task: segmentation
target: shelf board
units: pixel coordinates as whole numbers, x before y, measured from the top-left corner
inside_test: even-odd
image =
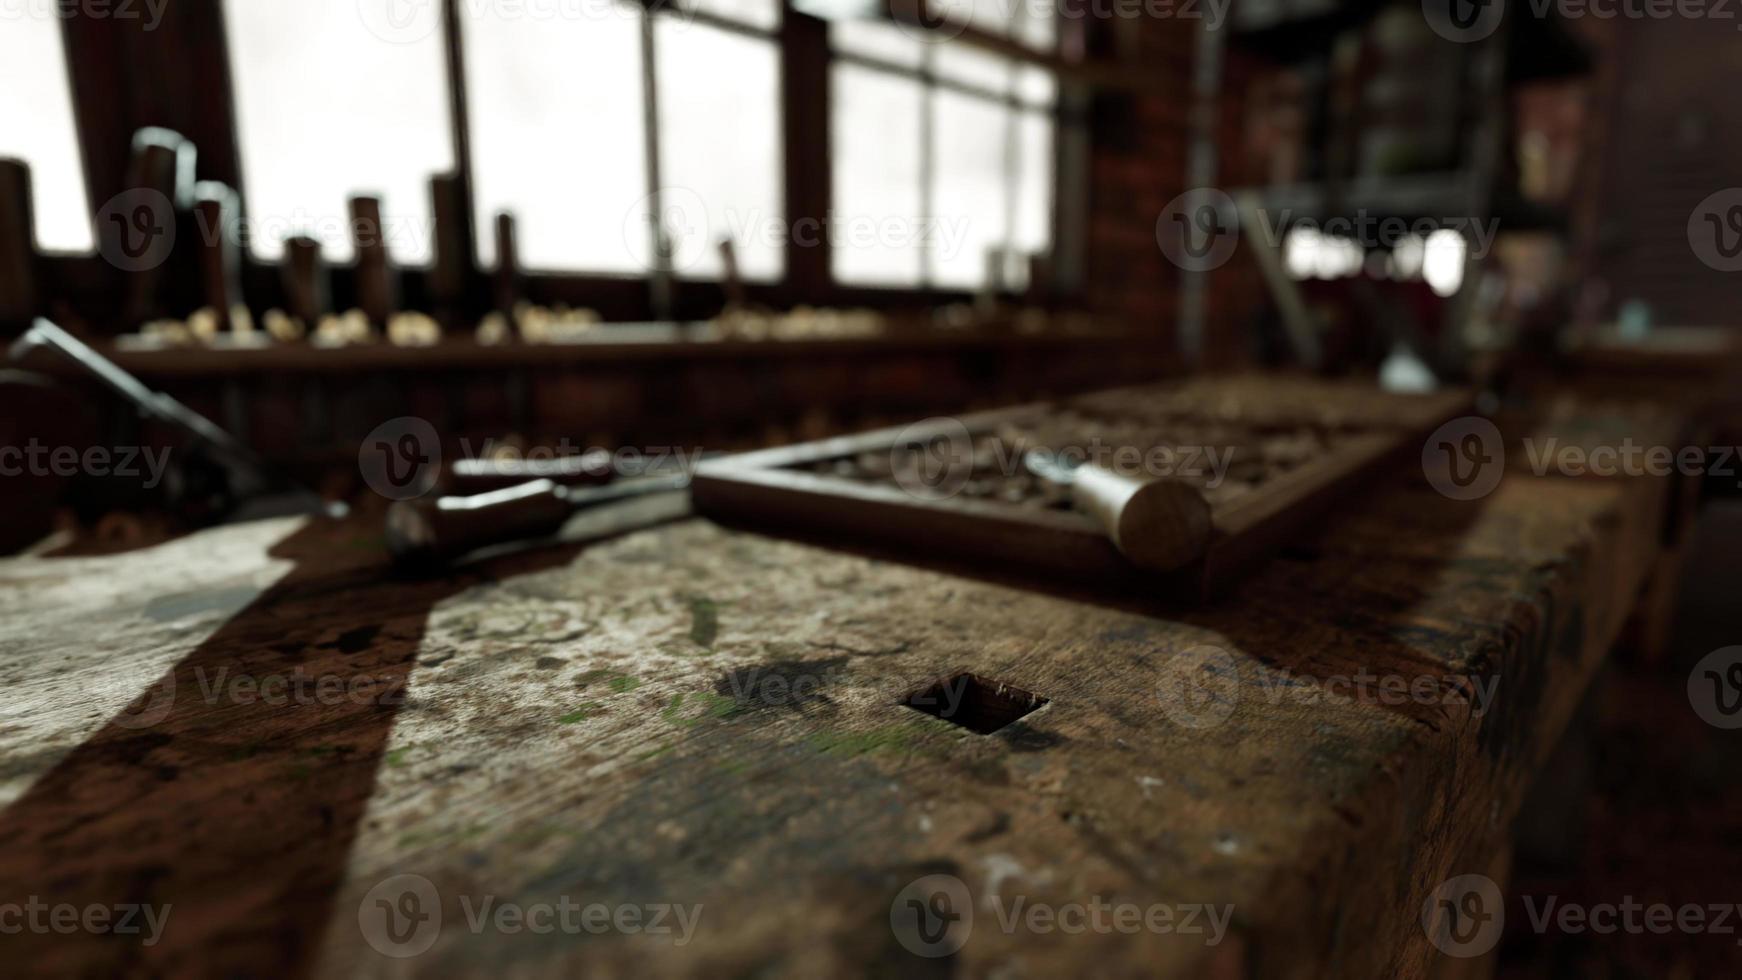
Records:
[[[98,346],[102,353],[128,372],[157,378],[275,373],[317,374],[380,371],[531,370],[566,367],[601,366],[652,361],[745,361],[851,357],[872,358],[910,354],[1046,351],[1064,348],[1103,347],[1111,351],[1160,350],[1165,346],[1159,338],[1106,331],[1074,333],[1020,334],[939,331],[866,337],[755,341],[713,336],[707,323],[642,323],[601,326],[581,339],[534,343],[479,344],[469,336],[448,338],[428,347],[396,346],[384,342],[328,347],[306,343],[237,343],[224,338],[208,346],[146,345],[133,338]],[[26,366],[55,373],[56,363]]]

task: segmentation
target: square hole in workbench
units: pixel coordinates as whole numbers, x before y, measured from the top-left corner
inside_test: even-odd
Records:
[[[906,706],[984,735],[993,733],[1029,714],[1047,703],[1048,699],[1005,683],[992,680],[970,673],[960,673],[921,688],[906,697],[902,703]]]

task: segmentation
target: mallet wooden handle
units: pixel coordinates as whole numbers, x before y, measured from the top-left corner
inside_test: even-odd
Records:
[[[1093,517],[1119,551],[1136,566],[1155,571],[1173,571],[1203,556],[1211,530],[1210,508],[1197,488],[1175,480],[1139,480],[1091,464],[1076,467],[1071,490],[1076,506]]]
[[[590,507],[649,494],[678,490],[688,485],[689,474],[633,480],[600,487],[565,487],[545,478],[487,493],[465,496],[426,497],[396,502],[389,508],[386,519],[386,537],[389,550],[401,564],[435,564],[488,546],[555,535],[573,514]]]

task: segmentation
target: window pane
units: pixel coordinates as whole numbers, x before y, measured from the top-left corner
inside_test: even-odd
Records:
[[[1028,66],[1018,68],[1016,83],[1016,94],[1018,99],[1027,104],[1044,107],[1053,105],[1057,97],[1057,79],[1053,74],[1045,70]]]
[[[740,273],[746,279],[778,279],[783,268],[784,247],[778,53],[773,43],[663,16],[654,21],[659,112],[662,206],[674,238],[673,269],[682,276],[717,277],[723,272],[717,244],[722,237],[732,237]]]
[[[1054,180],[1053,120],[1036,111],[1018,113],[1018,176],[1013,245],[1021,254],[1044,253],[1051,249],[1051,215]]]
[[[882,61],[890,64],[916,68],[921,65],[927,45],[922,41],[904,32],[891,24],[873,21],[848,20],[832,22],[829,27],[830,46],[836,51]]]
[[[30,165],[38,247],[48,251],[90,251],[94,246],[89,207],[86,197],[58,21],[52,17],[0,17],[5,29],[0,30],[0,155],[18,157]]]
[[[932,255],[933,280],[938,286],[975,289],[984,283],[989,249],[1006,244],[1008,196],[1005,164],[1012,134],[1012,111],[1000,104],[939,89],[934,93],[932,106],[936,144],[934,210],[939,222]]]
[[[427,263],[432,250],[428,177],[453,167],[441,34],[433,15],[399,24],[365,22],[354,0],[228,0],[226,5],[251,248],[262,259],[277,259],[285,236],[302,230],[323,241],[328,259],[346,262],[351,256],[346,198],[363,191],[383,195],[383,228],[392,255],[403,264]]]
[[[779,26],[780,6],[779,0],[694,0],[690,5],[693,9],[752,26],[772,31]],[[677,6],[668,2],[668,8]]]
[[[1012,37],[1028,46],[1041,51],[1052,51],[1057,45],[1057,13],[1055,0],[1023,0],[1016,4],[1011,29]]]
[[[464,36],[480,261],[494,263],[493,214],[504,209],[516,213],[520,261],[529,268],[558,271],[642,272],[649,267],[650,250],[645,228],[630,216],[646,193],[639,12],[627,3],[601,3],[584,5],[591,15],[584,18],[507,17],[510,6],[464,4]]]
[[[970,86],[993,95],[1006,95],[1012,86],[1013,65],[1009,60],[963,45],[941,45],[934,48],[933,68],[939,78]]]
[[[920,177],[923,89],[919,81],[841,62],[832,67],[832,148],[834,197],[832,266],[835,279],[847,283],[889,285],[918,285],[921,274],[921,222],[924,214]]]

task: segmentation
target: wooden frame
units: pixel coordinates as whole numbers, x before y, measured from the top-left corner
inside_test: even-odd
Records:
[[[744,454],[701,465],[691,488],[696,511],[719,521],[808,537],[847,538],[883,550],[1066,581],[1089,582],[1190,601],[1211,599],[1272,554],[1355,484],[1449,419],[1470,411],[1471,395],[1462,390],[1417,397],[1371,391],[1374,407],[1365,428],[1347,437],[1331,452],[1267,481],[1260,490],[1212,509],[1212,534],[1203,558],[1178,571],[1158,574],[1135,569],[1104,535],[1083,513],[1043,511],[990,500],[920,497],[903,489],[796,471],[794,467],[891,449],[895,444],[945,435],[963,426],[974,436],[991,430],[1001,423],[1048,410],[1049,404],[1029,405]],[[1163,387],[1124,389],[1133,393],[1165,391]]]
[[[161,24],[148,32],[135,20],[76,17],[62,22],[71,89],[88,199],[94,209],[124,189],[128,140],[139,127],[156,125],[182,132],[199,147],[198,179],[221,181],[247,194],[238,141],[223,0],[202,0],[172,7]],[[829,129],[829,67],[835,56],[828,46],[825,22],[797,11],[784,1],[779,24],[765,31],[704,12],[685,12],[697,22],[772,40],[780,61],[785,213],[790,221],[826,222],[832,204]],[[657,270],[635,276],[577,272],[531,274],[524,278],[525,297],[535,303],[583,305],[597,309],[610,321],[712,316],[725,300],[719,281],[685,280]],[[833,281],[827,237],[810,247],[789,239],[781,280],[746,286],[750,301],[780,307],[803,304],[919,310],[971,299],[971,291],[927,286],[914,288],[846,285]],[[133,327],[119,321],[119,275],[96,255],[53,254],[42,257],[43,294],[59,303],[54,315],[104,327]],[[964,30],[959,42],[1055,72],[1065,84],[1133,83],[1118,66],[1034,51],[974,29]],[[457,171],[469,189],[471,166],[463,77],[453,69],[462,63],[463,32],[444,28],[444,51]],[[244,255],[243,290],[257,310],[282,305],[276,263],[262,261]],[[491,307],[486,269],[471,277],[462,305],[467,315],[480,315]],[[427,269],[401,268],[404,296],[414,304],[429,293]],[[332,268],[334,303],[345,304],[355,291],[350,267]],[[1067,275],[1058,278],[1055,299],[1077,300],[1079,286]],[[1067,183],[1088,176],[1062,167],[1057,170],[1055,198]],[[669,286],[669,309],[660,310],[652,289],[662,277]],[[635,0],[656,17],[664,6],[656,0]],[[457,4],[443,0],[444,21],[450,24]],[[179,304],[184,298],[182,284],[165,283]],[[891,19],[916,18],[904,7],[889,14]],[[1061,36],[1081,25],[1061,23]]]

